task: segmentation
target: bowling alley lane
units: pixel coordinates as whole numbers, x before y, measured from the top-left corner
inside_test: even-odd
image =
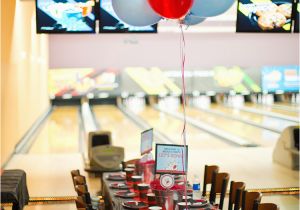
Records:
[[[128,119],[116,106],[110,105],[98,105],[93,107],[93,110],[97,119],[101,131],[102,130],[108,130],[112,132],[112,142],[114,146],[120,146],[125,148],[125,160],[133,159],[139,157],[140,139],[141,133],[141,129]]]
[[[177,144],[181,144],[182,142],[181,134],[183,127],[183,123],[182,121],[169,116],[150,107],[145,107],[145,109],[137,114],[151,126],[155,129],[159,131],[167,136]],[[232,146],[230,145],[220,139],[202,131],[188,124],[186,128],[187,136],[187,143],[191,148],[195,149],[222,148],[228,148]]]
[[[191,107],[187,107],[186,112],[187,116],[200,121],[203,122],[207,123],[227,132],[228,132],[239,137],[247,140],[250,142],[263,146],[274,146],[279,136],[277,133],[256,127],[234,120],[228,119],[211,114],[208,113]],[[182,108],[178,111],[182,112]]]
[[[270,106],[266,106],[258,104],[249,103],[245,103],[245,105],[244,106],[249,108],[253,108],[264,111],[269,112],[270,112],[286,115],[292,117],[297,117],[299,116],[299,112],[295,111],[297,112],[282,109],[278,109],[274,107]]]
[[[246,112],[239,109],[232,108],[220,105],[214,104],[210,104],[210,109],[214,111],[221,112],[228,115],[240,118],[241,120],[245,120],[253,122],[263,126],[269,127],[275,129],[279,131],[281,131],[287,127],[293,125],[295,125],[295,123],[283,119],[275,118],[258,114]]]
[[[29,151],[29,153],[34,154],[41,154],[64,153],[75,153],[79,152],[79,121],[80,119],[79,114],[78,107],[74,106],[60,106],[58,107],[54,107],[52,112],[40,130],[35,138],[34,142]]]

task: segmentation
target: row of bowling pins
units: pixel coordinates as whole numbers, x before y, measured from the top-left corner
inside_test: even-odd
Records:
[[[171,110],[175,110],[179,108],[181,104],[180,99],[179,97],[175,96],[168,96],[164,97],[158,99],[158,104],[159,108]]]
[[[224,96],[224,104],[226,104],[230,106],[236,107],[240,107],[244,106],[245,100],[243,95],[228,95]]]
[[[202,109],[209,109],[211,104],[211,100],[209,96],[205,95],[201,95],[199,96],[195,96],[191,99],[190,103],[194,106]]]
[[[291,101],[292,104],[300,104],[300,94],[298,93],[294,93],[296,94],[292,94]]]
[[[264,95],[259,94],[257,97],[257,103],[267,105],[273,105],[274,103],[274,98],[273,94],[262,94]]]
[[[136,113],[138,113],[144,110],[145,106],[146,106],[146,102],[144,97],[132,96],[134,97],[129,97],[124,99],[123,102],[123,103],[126,107],[127,108]]]

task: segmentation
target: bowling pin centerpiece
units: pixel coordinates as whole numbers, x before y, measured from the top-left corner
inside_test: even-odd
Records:
[[[144,184],[145,183],[150,184],[150,183],[154,178],[154,168],[155,162],[151,153],[152,149],[153,139],[153,128],[146,130],[141,133],[141,153],[142,157],[139,162],[137,166],[138,173],[142,175]]]
[[[160,144],[156,144],[156,156],[155,173],[160,175],[159,179],[152,181],[150,185],[151,189],[154,193],[156,198],[157,205],[162,207],[164,209],[174,209],[176,204],[181,201],[185,191],[185,185],[184,181],[179,183],[175,181],[175,175],[185,175],[187,171],[187,159],[188,155],[187,150],[188,146],[178,145]]]

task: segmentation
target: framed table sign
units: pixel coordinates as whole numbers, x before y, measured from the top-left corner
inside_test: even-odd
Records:
[[[186,146],[186,149],[183,145],[161,144],[156,144],[156,158],[155,173],[158,174],[186,174],[188,166],[188,146]]]

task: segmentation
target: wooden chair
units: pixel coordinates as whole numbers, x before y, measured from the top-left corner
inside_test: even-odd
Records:
[[[211,190],[210,193],[210,197],[209,199],[211,204],[215,204],[216,198],[217,193],[220,193],[220,201],[218,205],[218,209],[223,209],[223,205],[229,180],[229,176],[230,177],[228,173],[219,173],[215,171],[213,171],[212,180]]]
[[[261,204],[256,204],[255,210],[279,210],[279,208],[276,204],[270,203],[259,203]]]
[[[242,206],[242,210],[253,210],[255,209],[255,205],[259,204],[261,200],[262,194],[259,192],[249,192],[245,190],[244,192],[243,190]]]
[[[123,161],[122,164],[122,169],[124,172],[124,169],[128,166],[126,165],[133,164],[135,165],[137,162],[138,161],[141,159],[131,159],[133,160]]]
[[[80,173],[79,169],[75,169],[77,170],[72,170],[71,172],[72,180],[75,176],[79,176],[80,174]]]
[[[88,190],[87,185],[75,185],[75,191],[77,192],[78,196],[82,196],[84,193],[88,193]]]
[[[75,169],[77,170],[72,170],[71,173],[71,175],[74,187],[75,187],[74,178],[75,176],[79,176],[80,174],[80,173],[79,169]]]
[[[242,202],[242,194],[245,189],[245,183],[243,182],[237,182],[231,181],[230,188],[229,199],[229,203],[228,210],[230,210],[234,209],[235,210],[239,210],[241,208]]]
[[[78,176],[74,176],[73,179],[74,185],[85,185],[86,184],[86,180],[85,176],[79,175]]]
[[[92,206],[91,203],[86,203],[85,198],[82,196],[77,196],[76,200],[75,201],[77,210],[92,210]]]
[[[77,196],[76,201],[75,199],[76,207],[79,208],[87,208],[87,205],[84,201],[82,197],[83,196]]]
[[[204,178],[204,182],[203,187],[202,196],[206,196],[206,190],[207,184],[212,184],[212,179],[213,171],[219,172],[217,171],[219,171],[219,167],[216,165],[205,165]]]

